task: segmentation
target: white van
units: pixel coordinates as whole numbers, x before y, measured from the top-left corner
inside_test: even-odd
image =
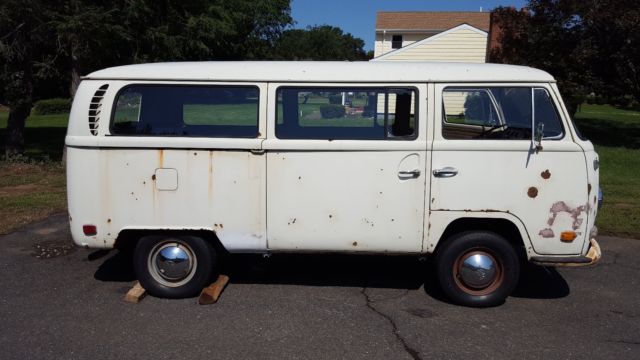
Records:
[[[591,265],[601,257],[595,238],[599,188],[598,157],[591,143],[582,138],[570,119],[552,75],[529,67],[490,64],[359,62],[202,62],[145,64],[109,68],[85,76],[74,99],[66,140],[69,214],[73,239],[79,245],[95,248],[133,248],[136,274],[147,292],[159,297],[184,297],[196,295],[214,276],[217,258],[228,252],[335,252],[434,255],[439,279],[446,294],[456,303],[473,306],[491,306],[503,302],[517,284],[521,259],[544,265]]]

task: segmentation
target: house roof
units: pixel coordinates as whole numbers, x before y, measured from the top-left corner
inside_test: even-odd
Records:
[[[488,32],[490,25],[490,12],[378,12],[376,19],[376,30],[446,30],[465,23],[484,31]]]

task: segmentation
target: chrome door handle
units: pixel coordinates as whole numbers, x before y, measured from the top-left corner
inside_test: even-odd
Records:
[[[456,168],[450,167],[447,167],[439,169],[434,169],[432,174],[436,177],[446,178],[455,176],[458,174],[458,170]]]
[[[421,173],[422,172],[418,169],[413,169],[415,170],[405,171],[406,170],[399,171],[399,175],[404,176],[419,177]]]

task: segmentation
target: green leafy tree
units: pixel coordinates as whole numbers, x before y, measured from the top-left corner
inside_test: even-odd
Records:
[[[518,11],[512,8],[498,8],[494,10],[494,19],[501,29],[501,34],[498,39],[500,47],[493,49],[490,55],[490,61],[532,66],[548,71],[556,77],[569,109],[573,113],[585,99],[586,95],[593,92],[607,96],[612,103],[622,99],[640,102],[640,5],[637,0],[529,0],[526,9]]]
[[[0,78],[3,88],[2,94],[5,102],[10,108],[7,126],[7,139],[5,153],[10,156],[24,152],[24,132],[25,122],[30,112],[33,103],[34,87],[34,79],[41,73],[47,71],[48,66],[52,61],[50,52],[53,36],[51,30],[47,25],[51,14],[41,1],[27,0],[4,0],[0,5]]]
[[[346,34],[339,28],[326,25],[321,26],[309,27],[306,29],[292,29],[284,31],[276,42],[271,58],[278,60],[368,60],[367,54],[364,49],[364,41],[347,33]]]

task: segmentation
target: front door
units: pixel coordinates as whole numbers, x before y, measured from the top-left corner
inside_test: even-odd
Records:
[[[426,88],[411,86],[331,86],[287,85],[269,84],[269,98],[277,100],[269,113],[269,136],[262,146],[267,152],[267,248],[274,250],[362,251],[421,252],[424,229],[424,199],[426,187],[426,111],[418,100]]]

